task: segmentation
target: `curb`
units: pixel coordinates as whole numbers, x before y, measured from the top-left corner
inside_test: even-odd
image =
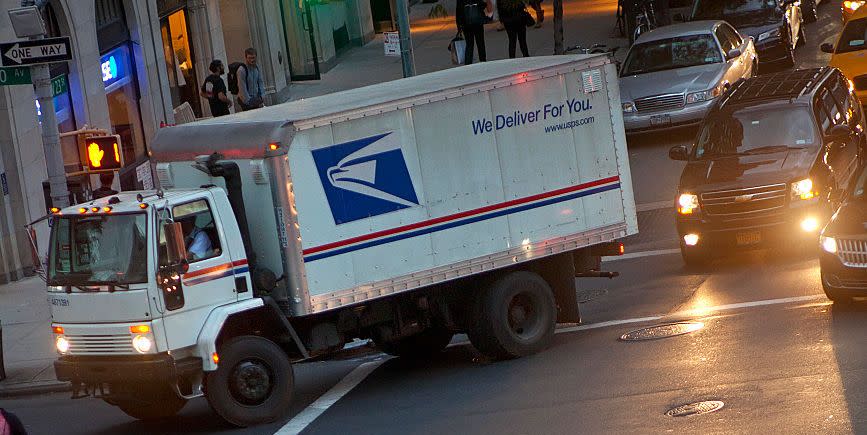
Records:
[[[5,385],[0,382],[0,398],[10,398],[51,393],[64,392],[71,391],[71,383],[53,380],[51,381],[22,382]]]

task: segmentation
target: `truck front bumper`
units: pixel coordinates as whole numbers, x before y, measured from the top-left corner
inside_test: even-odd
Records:
[[[167,354],[158,355],[104,356],[64,356],[53,363],[58,380],[76,383],[92,384],[101,383],[128,383],[170,381],[174,382],[179,378],[192,375],[202,370],[202,363],[200,358],[187,358],[177,361]]]

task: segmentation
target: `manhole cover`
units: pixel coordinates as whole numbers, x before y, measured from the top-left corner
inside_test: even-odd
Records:
[[[661,324],[632,331],[622,335],[619,340],[629,341],[651,340],[665,338],[685,334],[696,331],[703,328],[704,324],[700,322],[674,322],[676,323]]]
[[[694,403],[679,406],[671,409],[664,414],[670,417],[682,417],[705,414],[713,412],[722,409],[725,404],[721,401],[702,401]]]

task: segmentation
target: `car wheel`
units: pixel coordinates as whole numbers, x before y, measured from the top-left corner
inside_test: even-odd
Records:
[[[687,246],[681,241],[680,248],[682,257],[684,264],[687,269],[697,271],[702,270],[707,267],[711,260],[711,256],[707,250],[697,246]]]
[[[853,298],[849,296],[845,296],[836,290],[827,286],[825,283],[823,276],[822,281],[823,290],[829,300],[831,300],[836,305],[848,305],[854,302]]]

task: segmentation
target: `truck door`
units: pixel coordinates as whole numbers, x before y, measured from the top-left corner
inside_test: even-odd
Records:
[[[171,291],[163,290],[164,315],[165,329],[170,350],[195,344],[201,326],[213,307],[236,301],[237,297],[235,274],[242,273],[247,270],[246,258],[231,258],[231,251],[225,244],[226,237],[220,220],[215,218],[213,197],[206,193],[201,197],[172,205],[170,213],[174,221],[182,224],[189,268],[187,272],[181,276],[179,288]],[[160,240],[160,263],[165,265],[165,238],[161,233]]]

